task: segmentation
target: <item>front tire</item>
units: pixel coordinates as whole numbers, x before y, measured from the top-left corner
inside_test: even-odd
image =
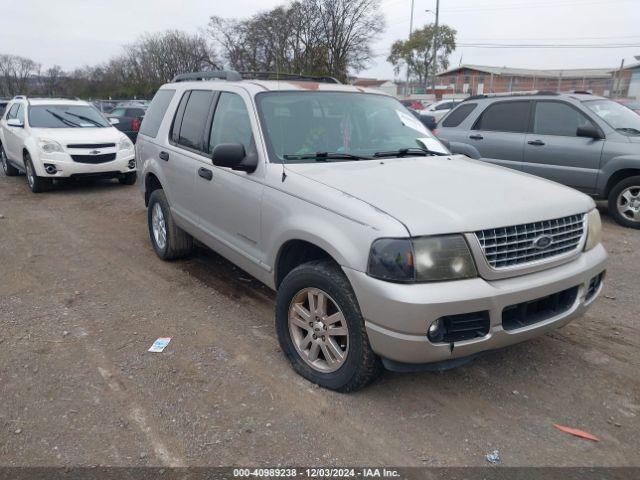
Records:
[[[323,387],[345,393],[360,389],[372,382],[382,370],[380,360],[371,349],[359,305],[347,278],[337,265],[330,261],[322,260],[306,263],[295,268],[283,280],[277,293],[276,310],[276,328],[281,347],[296,372],[308,380]]]
[[[37,176],[33,163],[29,154],[25,152],[24,159],[26,175],[27,182],[29,187],[33,193],[40,193],[46,191],[51,187],[52,183],[49,179],[47,179]]]
[[[608,202],[609,212],[616,222],[623,226],[631,228],[640,229],[640,176],[634,176],[625,179],[616,184],[610,192]]]
[[[3,146],[4,145],[0,144],[0,163],[2,167],[3,171],[6,176],[16,176],[19,174],[19,170],[12,165],[9,161]]]
[[[148,205],[148,223],[150,239],[156,253],[162,260],[171,260],[181,258],[189,255],[193,250],[193,238],[176,225],[172,217],[169,205],[163,190],[159,189],[154,191],[150,197]]]
[[[130,172],[124,174],[118,178],[120,184],[125,185],[133,185],[136,183],[137,177],[137,172]]]

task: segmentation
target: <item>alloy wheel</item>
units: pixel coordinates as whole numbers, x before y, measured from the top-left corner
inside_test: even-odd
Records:
[[[26,170],[26,175],[29,186],[29,187],[33,188],[35,181],[34,175],[33,168],[30,161],[26,161],[26,166],[25,164]]]
[[[5,152],[3,146],[0,145],[0,162],[2,166],[3,170],[6,175],[7,172],[7,160]]]
[[[630,186],[623,190],[618,196],[617,203],[618,212],[625,218],[633,222],[640,222],[640,185],[636,186]]]
[[[349,349],[349,335],[347,323],[343,313],[335,301],[325,292],[316,288],[306,288],[299,291],[294,297],[289,308],[288,320],[289,332],[295,348],[300,357],[313,369],[322,373],[328,373],[338,370],[346,361]]]
[[[152,214],[152,228],[155,242],[159,249],[163,250],[166,246],[167,234],[166,224],[163,212],[161,207],[159,203],[155,203],[153,207]]]

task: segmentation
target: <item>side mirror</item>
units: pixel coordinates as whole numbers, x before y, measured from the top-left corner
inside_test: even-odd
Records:
[[[118,125],[120,123],[119,119],[111,117],[108,120],[111,125]]]
[[[591,125],[586,126],[582,126],[577,128],[576,135],[578,137],[584,137],[599,140],[604,138],[600,131],[595,127]]]
[[[217,166],[230,168],[234,170],[244,171],[249,173],[256,170],[258,163],[257,154],[247,156],[243,144],[228,143],[226,144],[220,144],[215,147],[212,154],[212,158],[213,164]]]
[[[472,146],[464,143],[458,142],[449,142],[449,146],[448,144],[447,147],[453,154],[461,154],[473,159],[478,160],[481,158],[478,151]],[[440,139],[441,143],[444,140]]]
[[[440,138],[438,140],[450,151],[453,153],[456,153],[452,151],[451,143],[448,140]]]
[[[12,118],[12,119],[7,120],[7,126],[11,127],[22,128],[24,127],[24,125],[22,121],[16,118]]]

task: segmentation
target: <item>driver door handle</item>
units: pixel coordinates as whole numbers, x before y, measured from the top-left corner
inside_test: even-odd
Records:
[[[198,171],[198,175],[203,178],[209,181],[211,181],[213,176],[213,174],[211,170],[204,168],[199,168]]]
[[[473,134],[475,135],[470,135],[469,138],[475,140],[482,140],[484,137],[482,135],[478,134]]]
[[[544,146],[545,144],[546,143],[540,140],[532,140],[534,141],[530,141],[526,142],[530,145],[539,146]]]

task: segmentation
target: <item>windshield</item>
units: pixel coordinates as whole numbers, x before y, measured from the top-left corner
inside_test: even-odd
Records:
[[[407,150],[422,150],[448,154],[447,150],[431,134],[426,127],[401,104],[396,99],[382,95],[347,92],[329,92],[306,91],[302,92],[268,92],[257,95],[257,102],[272,159],[281,162],[345,161],[376,158],[383,151],[386,156],[407,156]],[[398,151],[398,155],[388,153]]]
[[[613,128],[623,133],[634,135],[640,134],[640,116],[628,108],[618,103],[608,100],[603,99],[599,100],[590,100],[583,103]]]
[[[80,105],[39,105],[29,107],[29,123],[31,127],[36,128],[102,128],[111,126],[109,122],[105,119],[95,107]]]

